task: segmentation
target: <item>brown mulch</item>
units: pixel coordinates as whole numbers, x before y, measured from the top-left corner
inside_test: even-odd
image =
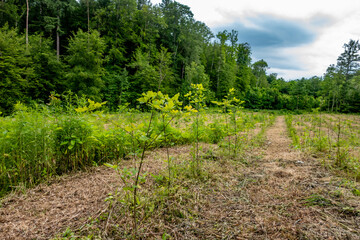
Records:
[[[60,178],[47,185],[43,184],[31,189],[27,190],[24,194],[18,193],[9,196],[2,201],[0,212],[0,239],[48,239],[58,232],[65,230],[67,226],[79,225],[86,224],[89,216],[95,216],[106,210],[107,207],[104,201],[108,194],[114,190],[118,182],[115,172],[105,167],[100,167],[88,172],[79,173]]]

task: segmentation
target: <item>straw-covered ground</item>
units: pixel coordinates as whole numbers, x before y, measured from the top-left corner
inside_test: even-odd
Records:
[[[319,159],[314,159],[290,147],[291,142],[287,135],[284,117],[278,117],[273,125],[267,131],[262,146],[251,145],[236,157],[229,157],[226,150],[215,145],[201,144],[200,152],[203,159],[201,177],[194,177],[189,172],[189,160],[194,150],[192,146],[179,146],[168,149],[174,165],[171,186],[162,183],[162,176],[166,176],[166,148],[160,149],[148,153],[145,160],[144,172],[150,173],[140,191],[137,238],[142,239],[302,239],[360,239],[360,197],[353,193],[357,183],[335,176],[328,170],[321,166]],[[131,238],[133,226],[132,214],[127,210],[132,207],[124,200],[124,194],[121,189],[122,183],[117,173],[113,169],[102,166],[85,172],[54,179],[50,182],[28,190],[21,191],[11,194],[2,200],[0,211],[0,239],[46,239],[66,237],[68,238],[123,239]],[[130,159],[121,163],[129,168],[133,164]]]

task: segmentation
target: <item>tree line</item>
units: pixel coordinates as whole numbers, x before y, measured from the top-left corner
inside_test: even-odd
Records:
[[[108,110],[116,111],[119,105],[132,104],[144,92],[159,89],[166,94],[187,93],[191,85],[202,83],[205,88],[208,101],[222,99],[231,88],[236,88],[237,97],[245,101],[245,107],[256,109],[270,109],[309,110],[320,107],[328,111],[359,112],[360,99],[359,42],[352,40],[344,46],[344,52],[339,57],[336,65],[331,65],[323,76],[287,81],[267,72],[269,66],[265,60],[253,61],[251,55],[251,46],[247,43],[239,43],[237,30],[222,31],[215,34],[203,23],[196,20],[189,7],[172,0],[163,0],[160,4],[154,5],[148,0],[0,0],[0,112],[7,114],[11,113],[15,103],[19,101],[27,103],[35,102],[47,103],[52,92],[62,93],[68,91],[85,96],[96,101],[107,101]]]

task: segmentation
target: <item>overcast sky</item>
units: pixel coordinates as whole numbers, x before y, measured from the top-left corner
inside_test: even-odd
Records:
[[[189,6],[194,14],[195,19],[206,23],[216,35],[218,31],[235,29],[239,32],[239,41],[251,43],[253,61],[264,59],[271,68],[268,72],[274,72],[287,80],[305,77],[322,76],[330,64],[335,64],[338,56],[343,52],[342,46],[351,39],[358,40],[360,36],[360,0],[280,0],[178,0],[177,2]],[[151,0],[155,4],[162,0]]]

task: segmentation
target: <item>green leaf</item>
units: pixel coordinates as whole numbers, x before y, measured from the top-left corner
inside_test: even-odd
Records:
[[[131,192],[135,190],[133,189],[135,188],[126,186],[122,188],[124,189],[122,190],[126,191],[130,191]]]
[[[118,167],[117,165],[113,165],[108,163],[104,163],[104,165],[108,167],[116,170]]]
[[[352,191],[352,193],[356,196],[360,196],[360,190],[356,188],[355,187]]]
[[[146,135],[142,135],[139,139],[141,141],[145,142],[149,140],[149,139]]]

